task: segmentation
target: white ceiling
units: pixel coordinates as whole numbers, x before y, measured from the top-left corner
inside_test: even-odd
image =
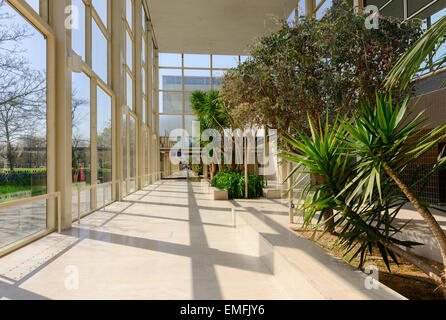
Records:
[[[263,34],[270,32],[278,27],[274,21],[273,17],[288,18],[296,4],[298,0],[147,0],[150,14],[160,52],[206,53],[223,54],[246,54],[248,46]]]

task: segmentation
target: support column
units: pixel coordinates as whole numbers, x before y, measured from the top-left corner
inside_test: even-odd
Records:
[[[65,8],[67,4],[67,0],[51,0],[51,15],[52,26],[55,33],[55,66],[56,94],[55,98],[56,104],[55,132],[56,142],[55,164],[56,170],[56,190],[61,193],[61,209],[61,219],[60,223],[62,230],[70,229],[72,224],[72,173],[71,169],[72,165],[72,140],[71,133],[72,125],[71,102],[71,74],[67,71],[68,43],[67,31],[65,27]]]
[[[137,135],[136,140],[137,146],[136,150],[137,152],[136,156],[137,160],[137,176],[136,189],[138,190],[144,188],[144,177],[145,173],[144,158],[144,142],[143,135],[145,135],[144,124],[142,117],[143,116],[142,105],[142,71],[141,73],[142,63],[141,55],[142,49],[142,5],[141,0],[135,0],[134,3],[135,8],[134,21],[135,19],[134,28],[135,45],[134,48],[134,60],[135,90],[135,112],[138,117],[136,124],[136,133]]]
[[[305,8],[306,16],[309,17],[313,17],[315,13],[316,4],[316,0],[305,0]]]
[[[122,22],[122,1],[111,1],[111,21],[114,21],[111,25],[112,31],[111,60],[111,86],[115,94],[115,99],[112,112],[112,116],[114,120],[112,128],[113,134],[113,181],[119,181],[119,184],[114,186],[114,195],[115,199],[120,200],[122,199],[122,192],[121,190],[123,177],[122,138],[122,107],[124,103],[124,84],[123,63]]]

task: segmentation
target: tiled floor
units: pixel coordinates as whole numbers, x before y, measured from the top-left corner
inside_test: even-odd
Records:
[[[66,234],[53,234],[0,259],[0,298],[7,299],[287,299],[287,295],[270,272],[255,254],[253,248],[232,225],[231,202],[212,202],[203,191],[200,183],[174,180],[159,183],[136,193],[126,199],[88,217]]]

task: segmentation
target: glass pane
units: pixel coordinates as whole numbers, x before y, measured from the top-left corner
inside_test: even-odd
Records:
[[[141,42],[142,43],[141,56],[141,58],[142,64],[146,64],[146,43],[144,35]]]
[[[192,114],[194,114],[194,112],[191,106],[191,104],[190,100],[192,96],[192,92],[186,92],[184,93],[185,105],[185,113]]]
[[[183,94],[180,92],[160,92],[159,97],[159,105],[160,109],[159,112],[162,113],[182,113],[182,100]]]
[[[194,116],[186,115],[185,118],[185,129],[188,133],[190,138],[191,137],[192,137],[193,132],[192,129],[192,123],[193,121],[197,121],[197,118]]]
[[[146,121],[146,114],[147,116],[146,110],[147,106],[145,98],[143,96],[142,103],[142,121],[145,125]]]
[[[90,78],[83,73],[73,73],[72,76],[72,175],[73,191],[91,184],[90,159]]]
[[[126,0],[126,19],[131,29],[133,29],[133,5],[132,0]]]
[[[136,121],[134,117],[130,115],[129,120],[129,125],[130,145],[130,172],[130,176],[131,178],[136,177]]]
[[[250,56],[240,56],[240,62],[243,63],[249,59],[250,59]]]
[[[158,117],[157,113],[153,113],[152,120],[152,131],[155,132],[156,132],[157,128],[156,127],[157,116]]]
[[[182,129],[182,116],[161,115],[160,114],[159,123],[159,133],[160,137],[169,137],[172,130],[177,129]]]
[[[86,34],[85,27],[86,24],[85,19],[85,6],[82,0],[72,0],[72,6],[78,9],[79,19],[78,24],[73,24],[71,39],[72,37],[72,48],[85,62],[85,32]]]
[[[97,142],[98,164],[98,183],[112,182],[112,113],[111,115],[112,107],[111,97],[98,86],[97,93],[97,106],[98,110],[97,115]]]
[[[146,73],[144,68],[141,68],[141,76],[142,84],[141,82],[142,90],[143,95],[146,95]]]
[[[112,186],[110,185],[104,185],[106,186],[98,187],[97,190],[97,207],[101,207],[111,202],[112,198]]]
[[[27,3],[38,13],[39,13],[39,6],[40,0],[26,0]]]
[[[210,68],[210,55],[189,54],[185,54],[184,57],[184,65],[185,67],[206,68]]]
[[[37,202],[0,211],[0,224],[2,227],[0,230],[0,248],[4,247],[17,241],[34,234],[47,229],[46,215],[47,207],[46,201],[39,201]]]
[[[182,90],[182,71],[179,69],[159,69],[159,89],[162,90]]]
[[[185,70],[184,72],[185,76],[184,81],[184,89],[188,91],[194,91],[199,90],[210,91],[211,89],[210,71],[200,70]]]
[[[123,170],[123,178],[124,180],[128,178],[127,171],[127,143],[128,145],[127,138],[127,115],[125,114],[123,114],[122,119],[122,146],[123,156],[122,164]],[[125,194],[125,189],[123,191]]]
[[[316,17],[317,19],[321,19],[326,13],[326,12],[332,5],[332,0],[326,0],[322,5],[318,11],[317,10]]]
[[[47,157],[46,124],[46,39],[31,24],[20,15],[6,1],[0,1],[0,16],[2,20],[0,26],[0,84],[0,203],[15,200],[46,194],[47,181],[46,176]],[[8,209],[0,212],[0,247],[1,247],[42,230],[46,230],[46,203],[42,202],[12,209]]]
[[[92,0],[93,6],[98,14],[104,26],[107,26],[107,6],[108,0]]]
[[[127,105],[132,111],[133,109],[133,81],[130,75],[127,72],[126,83],[126,93]]]
[[[159,66],[162,67],[182,67],[182,58],[181,54],[161,53],[159,55]]]
[[[225,68],[229,69],[230,68],[234,68],[238,66],[239,62],[238,56],[224,55],[213,55],[212,58],[213,68]]]
[[[144,142],[145,164],[145,173],[146,175],[150,174],[149,169],[150,162],[149,145],[149,134],[148,130],[145,130],[144,138]],[[145,181],[146,185],[148,184],[148,180]]]
[[[133,70],[133,42],[128,32],[126,32],[126,63],[130,70]]]
[[[92,26],[92,68],[95,73],[107,84],[108,70],[108,44],[106,38],[102,32],[97,25],[95,21],[93,21]]]
[[[438,50],[436,53],[433,58],[433,62],[435,65],[435,70],[436,70],[445,66],[444,65],[440,63],[442,59],[446,58],[446,43],[443,43],[439,48],[438,46]],[[432,24],[436,23],[437,21],[446,15],[446,8],[443,9],[432,16],[431,19]]]

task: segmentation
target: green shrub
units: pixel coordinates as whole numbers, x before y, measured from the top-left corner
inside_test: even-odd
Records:
[[[221,189],[228,191],[228,197],[231,199],[239,199],[244,198],[245,194],[245,176],[238,173],[230,172],[221,172],[216,175],[212,181],[212,186]],[[258,176],[251,173],[248,177],[248,197],[252,199],[261,197],[264,186],[264,180],[262,176]]]

